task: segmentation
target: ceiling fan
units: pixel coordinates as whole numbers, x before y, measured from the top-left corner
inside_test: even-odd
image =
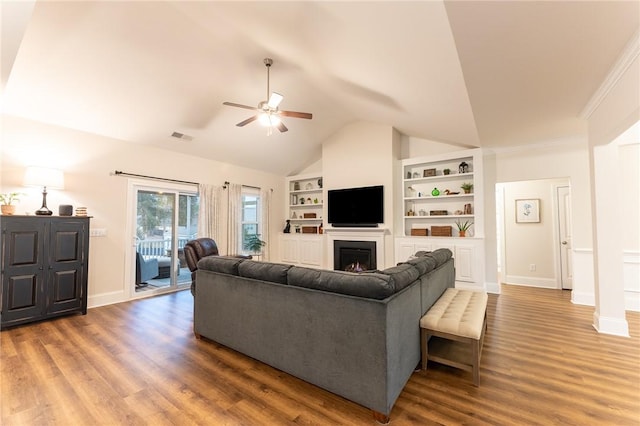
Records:
[[[282,122],[280,118],[281,116],[310,119],[313,117],[311,113],[291,111],[282,111],[277,108],[283,99],[283,95],[275,92],[270,94],[269,83],[269,70],[274,61],[269,58],[265,58],[264,63],[267,68],[267,95],[268,101],[263,101],[259,103],[257,107],[253,107],[231,102],[223,102],[224,105],[258,111],[257,114],[247,119],[236,124],[237,127],[242,127],[258,119],[264,125],[269,127],[269,135],[271,130],[274,126],[281,132],[285,132],[289,130]]]

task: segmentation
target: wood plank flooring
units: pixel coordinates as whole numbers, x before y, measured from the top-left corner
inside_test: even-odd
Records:
[[[192,334],[192,296],[188,291],[92,309],[87,316],[73,316],[2,331],[0,380],[1,425],[361,425],[374,424],[371,411],[226,348],[207,340],[197,341]],[[640,313],[627,313],[632,338],[600,335],[591,327],[593,308],[570,304],[570,292],[504,285],[502,295],[489,295],[488,326],[481,362],[480,388],[472,386],[470,373],[430,363],[428,372],[414,373],[391,412],[391,425],[473,424],[510,425],[640,425]]]

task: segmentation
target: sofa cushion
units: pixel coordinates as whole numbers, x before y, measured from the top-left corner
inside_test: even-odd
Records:
[[[435,259],[429,256],[424,256],[420,257],[415,257],[408,260],[404,263],[412,265],[417,269],[420,275],[423,275],[436,268],[437,263]]]
[[[288,284],[292,286],[296,286],[355,296],[377,299],[384,299],[392,295],[395,291],[393,279],[388,275],[380,273],[354,273],[350,272],[322,270],[293,266],[288,271]]]
[[[431,252],[421,251],[416,252],[415,257],[429,257],[433,258],[436,262],[436,268],[447,262],[452,256],[451,250],[445,248],[441,248]]]
[[[240,258],[235,257],[213,256],[206,256],[198,261],[197,265],[198,269],[206,270],[214,272],[230,274],[231,275],[238,275],[238,265],[245,260]]]
[[[412,265],[407,263],[404,263],[381,271],[381,273],[390,276],[393,280],[394,287],[396,292],[397,292],[403,289],[419,278],[420,274],[418,269]]]
[[[287,272],[291,267],[292,265],[247,260],[240,263],[238,267],[238,274],[243,277],[267,281],[283,284],[287,284]]]

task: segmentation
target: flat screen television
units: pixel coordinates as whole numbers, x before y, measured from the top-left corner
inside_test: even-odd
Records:
[[[375,227],[384,222],[384,206],[383,185],[375,186],[328,190],[328,222],[335,227]]]

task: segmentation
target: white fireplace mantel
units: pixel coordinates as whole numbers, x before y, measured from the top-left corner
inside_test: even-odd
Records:
[[[329,269],[333,269],[334,261],[334,241],[360,241],[375,242],[376,246],[376,262],[379,269],[384,268],[385,262],[385,236],[387,232],[386,228],[334,228],[325,228],[323,232],[327,235],[326,254],[325,258],[326,260],[325,268]]]

